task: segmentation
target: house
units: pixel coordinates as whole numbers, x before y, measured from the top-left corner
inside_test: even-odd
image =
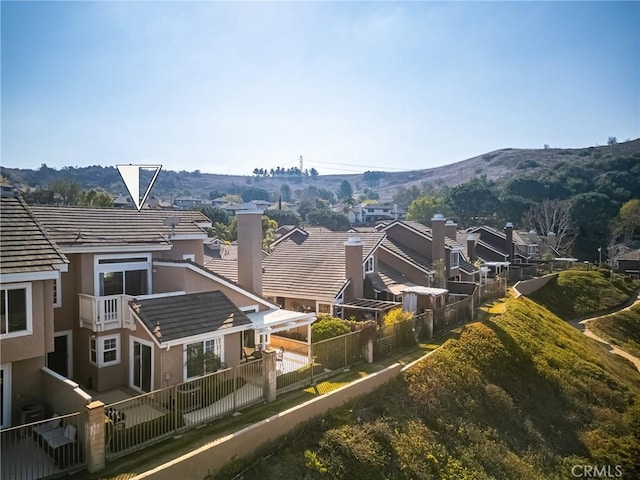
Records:
[[[617,257],[614,262],[614,271],[632,278],[640,278],[640,249],[632,250],[630,249]]]
[[[380,221],[401,220],[406,216],[406,211],[398,207],[397,204],[379,203],[363,203],[350,209],[347,213],[347,215],[351,223],[373,224]]]
[[[430,227],[414,221],[397,221],[377,226],[378,230],[387,233],[387,239],[383,242],[379,256],[379,260],[406,274],[410,281],[416,285],[431,286],[437,281],[438,271],[438,266],[436,262],[440,261],[443,269],[441,275],[445,281],[444,288],[450,282],[477,282],[479,278],[479,270],[467,260],[463,247],[457,240],[457,225],[451,221],[447,221],[442,215],[438,214],[433,217]],[[412,268],[402,267],[398,263],[408,264]]]
[[[193,372],[184,368],[188,353],[197,348],[213,353],[229,367],[242,361],[241,345],[268,344],[270,333],[293,328],[308,328],[315,316],[298,312],[281,312],[277,306],[262,296],[260,287],[261,219],[259,214],[252,215],[250,223],[239,219],[239,256],[247,261],[239,284],[205,269],[203,244],[210,221],[197,211],[127,210],[38,206],[33,208],[34,215],[70,261],[68,271],[61,276],[61,307],[55,310],[54,335],[61,339],[55,343],[54,361],[48,363],[50,368],[89,389],[100,392],[126,385],[137,391],[147,391],[185,381]]]
[[[164,200],[160,198],[155,196],[152,196],[147,199],[146,204],[149,208],[164,209],[172,209],[173,207],[172,203],[170,201]]]
[[[193,197],[179,197],[174,200],[174,205],[181,209],[191,209],[196,207],[202,205],[203,201],[202,199]]]
[[[41,368],[45,366],[48,357],[55,356],[54,319],[54,307],[59,306],[61,300],[60,281],[61,273],[67,272],[69,260],[47,234],[30,209],[11,189],[3,189],[0,199],[0,307],[1,311],[0,342],[0,427],[7,427],[21,422],[20,411],[27,403],[39,403],[42,396]]]

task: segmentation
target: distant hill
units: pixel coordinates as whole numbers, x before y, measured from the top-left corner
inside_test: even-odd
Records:
[[[312,186],[336,192],[343,180],[348,180],[356,193],[368,188],[375,190],[383,201],[390,200],[400,188],[423,187],[436,189],[446,186],[451,187],[483,175],[489,180],[506,181],[516,176],[526,176],[541,177],[547,175],[560,165],[582,166],[588,165],[597,170],[599,163],[608,159],[637,156],[640,163],[640,139],[612,145],[574,149],[549,148],[545,149],[501,149],[448,165],[434,168],[400,172],[364,172],[360,174],[336,175],[320,175],[316,177],[265,177],[209,174],[209,173],[161,170],[152,194],[165,198],[173,198],[186,195],[207,198],[210,192],[238,193],[249,186],[265,189],[276,197],[282,185],[287,183],[293,192]],[[57,170],[44,166],[37,170],[2,167],[0,174],[12,183],[33,187],[46,186],[56,179],[63,178],[77,181],[85,188],[101,187],[114,194],[125,194],[125,189],[114,166],[67,167]]]

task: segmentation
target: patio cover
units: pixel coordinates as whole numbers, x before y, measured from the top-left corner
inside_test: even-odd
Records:
[[[247,314],[257,333],[262,334],[270,334],[312,324],[316,319],[315,313],[305,313],[282,309],[272,309]]]

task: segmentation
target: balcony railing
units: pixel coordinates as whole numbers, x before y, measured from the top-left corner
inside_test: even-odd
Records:
[[[79,311],[80,327],[89,329],[95,332],[99,332],[121,328],[128,328],[135,331],[135,322],[129,309],[128,302],[135,297],[125,294],[97,297],[85,294],[79,294]]]

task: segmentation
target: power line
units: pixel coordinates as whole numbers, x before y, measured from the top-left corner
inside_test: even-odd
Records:
[[[330,162],[313,160],[310,162],[314,163],[332,165],[345,166],[349,166],[366,168],[383,169],[403,171],[407,170],[406,168],[388,167],[384,167],[368,165],[353,164]]]

